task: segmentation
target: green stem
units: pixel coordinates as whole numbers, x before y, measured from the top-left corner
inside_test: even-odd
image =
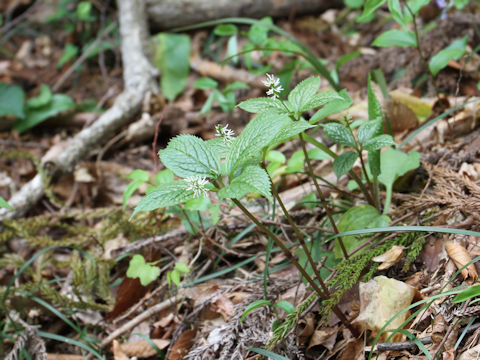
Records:
[[[329,208],[322,191],[315,176],[313,176],[314,173],[311,164],[302,134],[299,135],[299,136],[302,147],[307,165],[309,173],[312,174],[311,177],[314,183],[316,189],[320,198],[322,205],[325,210],[327,216],[336,234],[340,233],[339,232],[335,222],[332,216]],[[341,248],[344,258],[348,260],[348,254],[344,245],[342,238],[338,236],[338,242]]]

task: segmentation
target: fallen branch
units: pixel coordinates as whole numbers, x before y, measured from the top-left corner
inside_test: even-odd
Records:
[[[113,106],[108,110],[93,124],[79,133],[71,139],[62,153],[55,158],[49,165],[48,170],[51,174],[59,175],[72,172],[77,162],[85,157],[93,149],[104,142],[121,127],[127,124],[134,115],[139,112],[146,93],[158,91],[154,80],[157,72],[150,62],[150,53],[144,3],[143,1],[117,0],[119,12],[120,33],[122,42],[121,47],[124,70],[123,74],[125,87],[124,91],[118,96]],[[0,221],[6,218],[13,218],[21,216],[41,199],[45,191],[41,173],[37,175],[26,184],[7,201],[15,210],[0,209]]]

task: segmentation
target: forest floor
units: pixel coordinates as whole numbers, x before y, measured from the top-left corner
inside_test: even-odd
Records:
[[[356,23],[359,11],[347,8],[331,9],[314,16],[274,19],[275,24],[295,37],[332,68],[342,56],[359,51],[337,70],[340,85],[352,96],[354,106],[328,119],[368,119],[367,83],[369,70],[382,69],[391,95],[387,100],[378,85],[374,88],[391,123],[396,144],[415,134],[401,149],[406,152],[414,150],[421,154],[421,166],[396,182],[389,214],[393,225],[437,227],[406,232],[400,229],[360,239],[374,248],[396,243],[360,267],[333,257],[333,242],[323,241],[331,230],[321,205],[310,197],[314,191],[301,166],[298,171],[276,177],[274,183],[296,222],[318,246],[319,265],[328,280],[347,268],[358,273],[351,288],[342,294],[338,307],[362,334],[356,338],[333,314],[325,318],[321,302],[312,301],[312,291],[282,252],[270,249],[268,238],[234,208],[222,203],[216,215],[202,209],[185,211],[181,208],[144,212],[130,219],[133,210],[147,190],[147,184],[164,168],[157,155],[176,134],[192,134],[208,140],[215,137],[215,125],[228,125],[238,135],[252,117],[240,108],[213,102],[210,110],[203,107],[214,91],[230,96],[224,88],[235,81],[249,85],[230,92],[236,102],[264,95],[265,72],[288,78],[292,87],[315,72],[296,57],[280,51],[255,51],[250,60],[256,65],[250,70],[246,58],[220,66],[228,51],[227,38],[214,34],[211,27],[184,32],[190,40],[190,69],[185,86],[174,100],[168,100],[163,92],[146,92],[139,107],[130,110],[121,126],[101,136],[58,175],[55,171],[58,157],[66,156],[69,142],[107,113],[126,87],[116,9],[107,2],[91,2],[92,8],[83,8],[76,2],[60,2],[53,8],[29,0],[1,2],[0,9],[4,15],[0,41],[0,85],[19,85],[29,102],[32,123],[19,126],[14,116],[2,116],[0,126],[0,196],[8,202],[20,191],[28,195],[24,212],[1,212],[0,255],[0,356],[6,359],[158,359],[254,359],[262,356],[250,348],[267,349],[279,359],[363,359],[372,354],[382,359],[441,359],[475,359],[480,351],[478,317],[480,310],[472,301],[452,303],[452,297],[438,295],[478,281],[478,262],[466,265],[479,255],[478,237],[480,214],[480,138],[478,122],[480,87],[478,48],[439,72],[435,85],[443,92],[438,97],[415,48],[371,47],[372,40],[392,25],[384,10],[370,23]],[[429,57],[468,33],[470,50],[480,43],[478,6],[462,12],[453,10],[441,18],[438,7],[432,5],[417,19],[420,24],[436,23],[423,37],[424,55]],[[324,185],[337,221],[351,204],[363,204],[362,196],[349,187],[346,175],[337,180],[330,159],[314,160],[315,173],[336,186]],[[295,244],[295,234],[279,210],[272,217],[272,205],[252,196],[248,203],[255,215]],[[162,269],[159,278],[147,286],[125,275],[133,255],[139,253]],[[403,307],[418,302],[394,324],[399,328],[408,314],[414,314],[390,341],[381,326],[402,310],[388,302],[401,302],[405,285],[410,290]],[[273,329],[287,320],[292,308],[303,309],[277,343],[272,345]],[[125,191],[136,169],[144,170],[149,177],[126,199]],[[381,297],[383,279],[394,279],[395,301]],[[295,139],[276,149],[288,159],[301,147]],[[34,104],[50,94],[60,105],[49,109]],[[365,291],[366,284],[377,288],[379,302],[375,304]],[[194,86],[197,79],[207,77],[217,82],[213,87]],[[40,197],[28,192],[37,175],[42,189]],[[310,134],[329,146],[336,146],[317,129]],[[188,265],[188,272],[177,272],[175,281],[170,281],[178,263]],[[247,42],[244,31],[236,39],[239,50]],[[0,93],[0,115],[6,100],[5,92]],[[428,116],[420,116],[418,109],[429,109]],[[326,81],[320,90],[331,89]],[[41,89],[48,84],[51,94]],[[413,131],[428,123],[421,132]]]

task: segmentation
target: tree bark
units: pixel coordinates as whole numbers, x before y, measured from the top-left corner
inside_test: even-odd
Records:
[[[146,0],[150,23],[155,30],[163,30],[200,23],[206,21],[229,17],[241,17],[260,18],[266,16],[279,17],[283,17],[295,15],[315,15],[322,11],[341,3],[341,0],[233,0]]]

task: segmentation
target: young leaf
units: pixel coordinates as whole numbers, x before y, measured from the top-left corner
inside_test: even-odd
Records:
[[[49,86],[45,84],[42,84],[40,88],[40,92],[38,96],[30,99],[27,102],[27,107],[30,109],[39,108],[46,105],[52,101],[52,93]]]
[[[13,210],[14,208],[9,204],[8,203],[4,198],[0,196],[0,208],[7,208],[5,209]]]
[[[271,151],[268,151],[265,157],[265,159],[266,161],[275,162],[282,164],[286,162],[286,158],[284,154],[282,152],[274,150],[269,150]]]
[[[127,277],[132,278],[139,278],[142,285],[146,286],[152,282],[157,279],[160,274],[160,268],[151,265],[145,262],[145,259],[140,255],[134,255],[129,264],[129,267],[127,271]]]
[[[271,186],[269,177],[265,170],[257,166],[252,165],[245,167],[240,175],[234,178],[230,184],[219,191],[218,194],[220,198],[229,198],[240,199],[250,193],[258,193],[269,199],[271,199],[270,185]]]
[[[367,18],[369,16],[379,7],[384,4],[386,0],[368,0],[365,2],[364,9],[364,10],[359,20],[363,18]]]
[[[275,137],[270,144],[270,147],[274,147],[282,143],[296,135],[303,132],[308,129],[314,127],[314,126],[310,124],[306,121],[302,119],[298,121],[289,121],[283,126]]]
[[[183,134],[171,139],[166,149],[160,151],[159,155],[164,165],[172,171],[178,176],[183,177],[195,176],[212,177],[216,177],[221,171],[221,165],[219,157],[212,151],[211,147],[207,145],[205,141],[195,136]]]
[[[154,63],[162,71],[161,82],[161,88],[162,92],[168,100],[174,100],[185,88],[189,72],[190,44],[190,37],[183,34],[178,34],[160,33],[156,38],[155,58]]]
[[[333,91],[325,91],[320,93],[315,94],[308,99],[303,104],[298,111],[299,114],[325,105],[332,101],[337,100],[344,100],[337,92]]]
[[[362,148],[365,150],[370,151],[380,150],[382,148],[388,146],[396,145],[396,144],[391,135],[388,135],[384,134],[375,137],[365,142]]]
[[[417,41],[415,35],[412,31],[406,30],[400,30],[395,29],[389,30],[384,32],[377,37],[372,44],[373,46],[384,47],[394,46],[405,47],[417,47]]]
[[[259,98],[255,98],[246,100],[237,105],[239,107],[244,110],[252,113],[273,112],[277,113],[282,114],[288,113],[287,109],[283,106],[280,100],[275,98],[261,97]]]
[[[236,168],[248,163],[258,163],[262,156],[262,150],[270,145],[282,128],[288,123],[294,123],[285,115],[280,115],[273,113],[261,113],[251,120],[240,135],[238,136],[230,147],[226,157],[225,163],[226,173],[231,177]]]
[[[382,107],[373,90],[371,77],[370,73],[368,77],[367,88],[368,113],[368,117],[370,121],[373,120],[383,119]],[[376,134],[378,135],[382,132],[380,130],[380,132]],[[382,131],[383,129],[383,124],[382,126]]]
[[[272,304],[269,300],[261,299],[262,300],[258,300],[251,303],[245,308],[244,312],[241,317],[240,322],[243,322],[246,316],[254,310],[261,307],[266,306],[271,306]]]
[[[122,209],[125,210],[126,206],[128,200],[132,195],[139,187],[145,183],[145,181],[141,180],[135,180],[130,183],[129,183],[125,189],[123,194],[123,198]]]
[[[290,93],[287,100],[291,103],[294,112],[298,114],[302,112],[301,109],[305,107],[316,93],[321,85],[321,81],[320,77],[310,77],[305,80],[301,81]]]
[[[341,124],[332,122],[333,123],[328,123],[323,125],[324,132],[331,140],[340,145],[355,147],[356,145],[355,140],[352,133],[348,128]]]
[[[275,304],[275,306],[280,308],[280,309],[284,310],[286,314],[290,314],[295,312],[295,308],[290,302],[283,300]]]
[[[367,121],[362,123],[358,129],[357,133],[357,137],[360,144],[362,145],[375,136],[381,134],[383,129],[382,119],[376,119],[378,120],[373,120]]]
[[[333,163],[333,169],[338,179],[339,178],[349,172],[352,168],[355,162],[358,157],[358,153],[351,151],[347,151],[336,158]]]
[[[453,41],[449,46],[442,50],[432,57],[429,63],[429,68],[433,75],[436,75],[441,70],[446,67],[450,60],[458,60],[465,54],[468,37],[466,34],[463,38]]]
[[[418,12],[419,12],[422,7],[428,4],[429,4],[430,0],[409,0],[407,3],[409,7],[409,8],[415,16]]]
[[[72,59],[78,54],[79,48],[75,45],[71,43],[67,43],[65,47],[62,55],[57,64],[57,68],[59,68],[63,67],[66,63]]]
[[[268,36],[269,27],[268,26],[264,26],[260,23],[259,23],[252,25],[250,29],[249,28],[248,36],[249,40],[255,45],[260,45],[265,41],[267,40]],[[270,17],[265,17],[260,20],[260,22],[270,25],[274,23]]]
[[[165,207],[176,205],[187,201],[194,198],[194,194],[192,190],[187,190],[188,184],[182,180],[178,180],[171,183],[158,186],[157,188],[150,192],[143,198],[141,200],[135,209],[130,218],[134,217],[139,211],[150,211]]]
[[[0,81],[0,116],[8,115],[12,115],[18,118],[24,118],[24,111],[25,95],[23,90],[20,86],[14,85],[9,85]]]
[[[185,263],[181,262],[177,262],[175,265],[175,270],[177,270],[181,273],[185,274],[190,272],[190,270],[188,266]]]
[[[218,82],[210,78],[206,77],[203,77],[196,80],[193,85],[196,88],[203,90],[213,89],[218,87]]]
[[[217,25],[214,30],[215,35],[220,36],[231,36],[237,34],[238,30],[236,26],[232,24],[219,24],[221,25]]]
[[[19,132],[23,132],[35,126],[51,117],[59,114],[62,112],[74,109],[75,105],[74,101],[68,96],[63,94],[54,94],[50,102],[44,106],[37,108],[31,108],[27,107],[26,115],[25,119],[20,119],[15,122],[13,128]]]
[[[311,124],[315,124],[315,123],[332,114],[341,112],[349,107],[353,104],[353,101],[346,91],[347,90],[341,90],[338,94],[342,99],[335,99],[325,104],[321,109],[317,111],[314,115],[309,121]]]
[[[412,20],[412,17],[408,11],[409,10],[405,10],[405,14],[402,10],[399,0],[388,0],[388,6],[391,14],[395,21],[405,29]]]

